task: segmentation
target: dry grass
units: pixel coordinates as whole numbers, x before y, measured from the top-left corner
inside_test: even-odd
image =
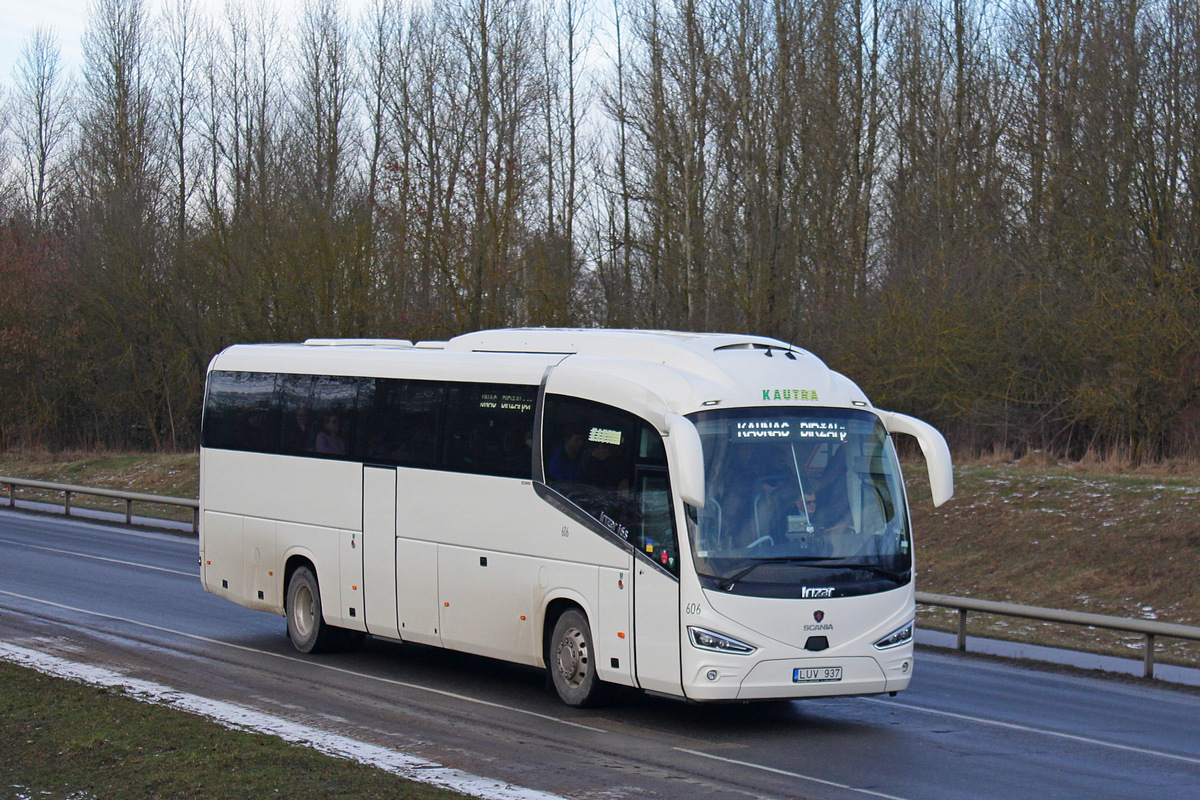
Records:
[[[454,800],[465,796],[409,781],[370,766],[331,757],[269,735],[233,730],[187,713],[141,702],[116,690],[89,686],[0,662],[0,798],[60,800],[142,800],[146,798],[181,798],[185,799],[286,797],[295,800],[398,798],[406,800]]]
[[[1118,463],[1083,462],[1063,465],[1044,458],[1008,462],[994,457],[956,467],[956,498],[937,510],[928,502],[922,466],[914,464],[906,470],[917,542],[919,588],[924,591],[1192,625],[1200,624],[1200,583],[1196,571],[1200,549],[1200,470],[1186,462],[1134,468]],[[1072,647],[1125,656],[1140,656],[1142,636],[976,615],[969,629],[972,634]],[[1200,645],[1169,639],[1158,644],[1163,662],[1200,664]],[[928,610],[922,613],[924,625],[953,630],[952,611]]]
[[[83,486],[113,489],[174,497],[195,498],[198,493],[198,455],[194,453],[120,453],[99,451],[50,453],[46,451],[0,451],[0,476]],[[124,513],[124,504],[120,501],[79,495],[72,497],[72,507],[96,509]],[[186,521],[191,519],[191,511],[167,506],[154,507],[141,504],[135,507],[135,513]],[[18,489],[17,500],[40,501],[62,504],[63,493]],[[0,487],[0,504],[8,501],[8,487]]]

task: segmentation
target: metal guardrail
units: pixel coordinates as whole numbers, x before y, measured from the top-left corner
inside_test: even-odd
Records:
[[[955,609],[958,613],[957,649],[965,652],[967,643],[967,620],[969,612],[974,612],[1107,629],[1115,631],[1142,634],[1145,638],[1143,675],[1153,679],[1154,665],[1154,642],[1157,637],[1177,638],[1200,641],[1200,627],[1016,604],[917,592],[916,599],[917,604]],[[8,486],[8,506],[16,506],[16,487],[64,492],[64,514],[70,517],[72,494],[83,494],[124,500],[126,505],[126,524],[132,524],[132,506],[134,502],[185,507],[193,510],[193,532],[198,534],[199,504],[197,500],[13,478],[0,477],[0,485]]]
[[[193,533],[198,535],[199,525],[199,504],[197,500],[115,490],[5,477],[0,477],[0,485],[7,486],[9,507],[16,507],[16,488],[19,487],[64,493],[64,514],[70,517],[72,496],[77,494],[106,497],[125,501],[125,523],[131,526],[133,522],[132,506],[134,502],[190,508],[193,512],[192,527]]]
[[[1154,678],[1154,643],[1157,636],[1200,641],[1200,627],[1154,621],[1038,607],[1016,604],[917,592],[915,601],[919,604],[949,608],[958,610],[957,649],[966,652],[968,611],[1083,626],[1140,634],[1145,637],[1143,664],[1143,677]]]

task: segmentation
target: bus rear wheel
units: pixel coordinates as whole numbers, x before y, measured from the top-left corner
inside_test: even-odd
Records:
[[[596,672],[592,635],[586,618],[582,612],[574,609],[565,612],[557,619],[551,639],[548,665],[553,684],[559,696],[566,704],[576,707],[585,707],[593,705],[598,701],[602,686]]]
[[[296,569],[288,583],[286,611],[288,635],[296,649],[303,653],[319,653],[331,648],[336,633],[335,629],[324,622],[319,588],[316,576],[309,567],[303,566]]]

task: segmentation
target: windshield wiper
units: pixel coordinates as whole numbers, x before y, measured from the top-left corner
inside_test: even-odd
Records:
[[[778,557],[767,559],[758,560],[729,577],[724,579],[720,579],[716,581],[718,588],[724,591],[729,591],[738,582],[761,566],[771,564],[802,563],[815,560],[808,557]]]
[[[782,557],[758,560],[727,578],[716,580],[717,587],[724,591],[729,591],[736,584],[761,566],[770,564],[774,565],[790,563],[804,564],[805,566],[823,569],[835,569],[862,570],[897,582],[901,581],[906,573],[893,572],[879,567],[867,564],[841,562],[836,559],[825,557]]]

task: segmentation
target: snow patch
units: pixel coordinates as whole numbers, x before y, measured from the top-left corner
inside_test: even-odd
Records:
[[[0,642],[0,659],[50,675],[121,690],[138,700],[163,705],[197,714],[232,729],[252,731],[277,736],[289,742],[305,745],[331,756],[371,765],[410,780],[441,787],[488,800],[563,800],[558,796],[482,777],[447,767],[423,758],[303,725],[248,708],[181,692],[157,683],[128,677],[101,667],[69,661],[55,656]]]

